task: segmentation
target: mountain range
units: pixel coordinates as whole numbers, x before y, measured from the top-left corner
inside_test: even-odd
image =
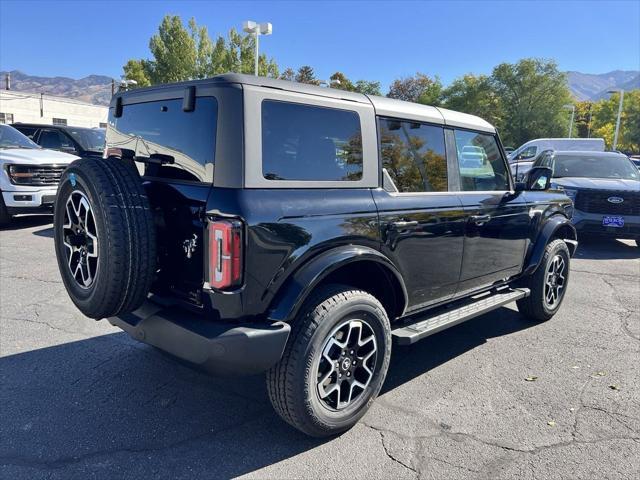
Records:
[[[1,88],[5,88],[5,77],[8,72],[11,77],[11,89],[18,91],[39,92],[66,97],[101,105],[108,105],[111,98],[111,77],[100,75],[92,75],[79,79],[74,79],[66,77],[53,77],[31,76],[17,70],[9,72],[0,71]],[[567,72],[568,85],[571,92],[577,100],[598,100],[607,96],[609,90],[618,89],[630,90],[640,88],[640,71],[628,71],[617,70],[606,73],[600,74],[588,74],[575,71]]]
[[[608,90],[622,89],[626,91],[640,88],[640,71],[628,71],[616,70],[607,73],[599,74],[589,74],[573,71],[567,72],[567,79],[569,88],[576,99],[581,101],[586,100],[599,100],[608,96]]]

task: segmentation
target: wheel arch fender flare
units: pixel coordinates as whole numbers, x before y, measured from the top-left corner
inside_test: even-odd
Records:
[[[576,229],[568,218],[561,214],[557,214],[550,217],[543,225],[527,258],[523,272],[524,275],[530,275],[537,269],[542,260],[546,246],[554,239],[562,239],[567,243],[571,256],[575,253],[578,245]]]
[[[287,278],[278,290],[270,306],[268,317],[270,321],[278,321],[289,322],[295,317],[307,298],[320,283],[331,274],[348,265],[357,262],[371,262],[379,266],[396,281],[401,291],[400,308],[402,314],[407,309],[408,296],[405,284],[401,274],[392,262],[382,253],[370,247],[355,245],[347,245],[330,249],[321,253],[310,259]]]

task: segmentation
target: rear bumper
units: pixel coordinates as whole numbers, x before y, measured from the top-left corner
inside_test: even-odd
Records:
[[[136,339],[154,346],[179,358],[200,366],[211,373],[219,375],[247,375],[259,373],[268,369],[280,360],[290,332],[290,325],[282,322],[247,323],[222,323],[208,320],[178,307],[164,307],[149,300],[143,306],[131,313],[108,319],[110,323],[122,329]]]

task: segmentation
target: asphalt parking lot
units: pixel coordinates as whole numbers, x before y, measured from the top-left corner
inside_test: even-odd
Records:
[[[524,320],[514,308],[504,308],[424,340],[411,348],[396,348],[383,392],[363,421],[345,435],[329,440],[310,439],[284,424],[270,408],[262,376],[239,379],[215,379],[178,364],[150,347],[137,343],[105,321],[96,322],[83,317],[72,305],[59,278],[53,249],[52,232],[48,217],[20,218],[12,228],[0,231],[0,455],[1,478],[210,478],[243,477],[266,478],[425,478],[432,479],[481,478],[557,479],[638,478],[640,471],[640,249],[631,242],[611,241],[583,242],[572,265],[570,290],[560,313],[547,323],[535,325]]]

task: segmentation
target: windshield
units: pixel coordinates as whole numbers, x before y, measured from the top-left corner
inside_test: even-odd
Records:
[[[557,155],[554,160],[554,171],[553,176],[557,178],[566,177],[581,177],[611,179],[625,179],[636,180],[640,179],[639,172],[625,156],[619,155],[588,156],[566,155]]]
[[[88,151],[103,152],[105,143],[105,129],[77,128],[70,128],[66,131],[80,144],[83,149]]]
[[[8,125],[0,124],[0,148],[3,149],[19,148],[30,149],[39,149],[39,146],[27,137],[14,128]]]

